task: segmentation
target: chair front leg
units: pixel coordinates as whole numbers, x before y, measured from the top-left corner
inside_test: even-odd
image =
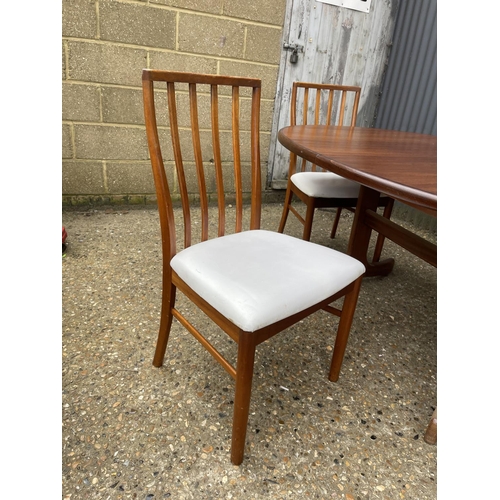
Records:
[[[236,382],[234,404],[231,456],[231,462],[235,465],[240,465],[243,460],[250,404],[255,354],[256,347],[251,333],[245,332],[240,332],[239,336],[237,361],[236,370]]]

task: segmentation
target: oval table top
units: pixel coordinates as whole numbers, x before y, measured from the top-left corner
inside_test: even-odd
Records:
[[[278,139],[286,148],[316,165],[416,207],[432,212],[437,211],[437,137],[431,135],[372,128],[327,126],[323,125],[297,125],[283,128],[279,131]]]

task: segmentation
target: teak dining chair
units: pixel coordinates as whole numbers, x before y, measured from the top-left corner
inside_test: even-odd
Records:
[[[340,317],[329,376],[333,382],[338,378],[365,268],[358,260],[329,248],[276,232],[260,229],[261,203],[261,173],[259,133],[261,81],[256,79],[144,69],[142,76],[146,131],[156,190],[161,230],[163,261],[162,305],[159,331],[153,364],[162,367],[173,318],[177,319],[208,351],[235,380],[235,388],[231,454],[231,461],[237,465],[243,461],[250,402],[255,352],[258,345],[316,311],[323,309]],[[234,367],[176,306],[177,289],[181,292],[222,329],[237,345],[236,365]],[[209,199],[207,188],[210,173],[214,174],[218,202],[214,217],[209,220]],[[229,196],[223,190],[229,186],[236,199],[230,210],[236,212],[234,232],[225,230]],[[174,201],[178,193],[182,206],[182,223],[175,224]],[[244,204],[244,185],[250,193],[250,221],[246,216],[247,208]],[[343,297],[342,309],[330,304]],[[192,215],[195,209],[201,216],[195,225]],[[216,234],[213,228],[214,218],[218,220]],[[171,150],[168,141],[164,135],[171,135]],[[196,239],[192,226],[198,227]]]
[[[334,239],[343,207],[352,212],[357,203],[359,184],[331,172],[324,171],[313,164],[308,168],[308,162],[302,158],[297,172],[297,155],[291,151],[287,186],[283,210],[278,232],[283,233],[290,210],[303,225],[303,239],[310,241],[314,215],[316,208],[337,208],[330,237]],[[314,124],[346,126],[355,127],[361,91],[361,87],[301,82],[294,82],[292,86],[290,125],[309,124],[309,118],[313,119]],[[392,198],[381,196],[379,206],[385,206],[384,217],[390,218],[394,202]],[[374,251],[373,262],[379,261],[385,237],[379,233]],[[292,204],[294,194],[306,205],[305,218]],[[302,106],[297,105],[302,101]]]

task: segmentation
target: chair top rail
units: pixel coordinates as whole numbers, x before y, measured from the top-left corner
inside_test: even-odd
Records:
[[[197,74],[162,70],[144,69],[142,75],[142,79],[146,81],[150,80],[155,81],[182,83],[187,83],[206,84],[211,85],[215,84],[220,85],[251,87],[261,87],[261,80],[252,78],[232,76],[228,76],[208,74]]]
[[[361,91],[361,87],[357,86],[350,86],[338,84],[323,84],[311,82],[302,82],[296,81],[298,82],[293,82],[293,86],[297,87],[306,88],[318,89],[322,89],[331,90],[329,89],[337,90],[341,90],[352,91],[356,92]]]

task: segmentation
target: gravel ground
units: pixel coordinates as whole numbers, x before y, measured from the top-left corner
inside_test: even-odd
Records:
[[[327,379],[337,319],[321,311],[258,347],[245,457],[242,466],[232,466],[229,455],[232,417],[233,380],[175,320],[163,368],[152,367],[160,310],[161,282],[161,254],[158,213],[155,208],[65,208],[62,219],[68,233],[68,247],[63,257],[62,396],[62,491],[64,499],[197,499],[304,498],[362,500],[389,499],[431,500],[437,497],[437,448],[424,443],[423,436],[436,403],[437,270],[387,240],[383,253],[396,259],[394,270],[388,277],[364,279],[339,382],[333,383]],[[352,216],[344,213],[337,238],[328,239],[333,214],[322,210],[316,214],[312,240],[345,252]],[[181,306],[228,357],[236,353],[233,345],[203,316],[179,296]],[[264,205],[262,228],[277,230],[281,205]],[[300,226],[291,216],[286,232],[300,237]],[[435,239],[435,234],[421,231],[426,238]]]

